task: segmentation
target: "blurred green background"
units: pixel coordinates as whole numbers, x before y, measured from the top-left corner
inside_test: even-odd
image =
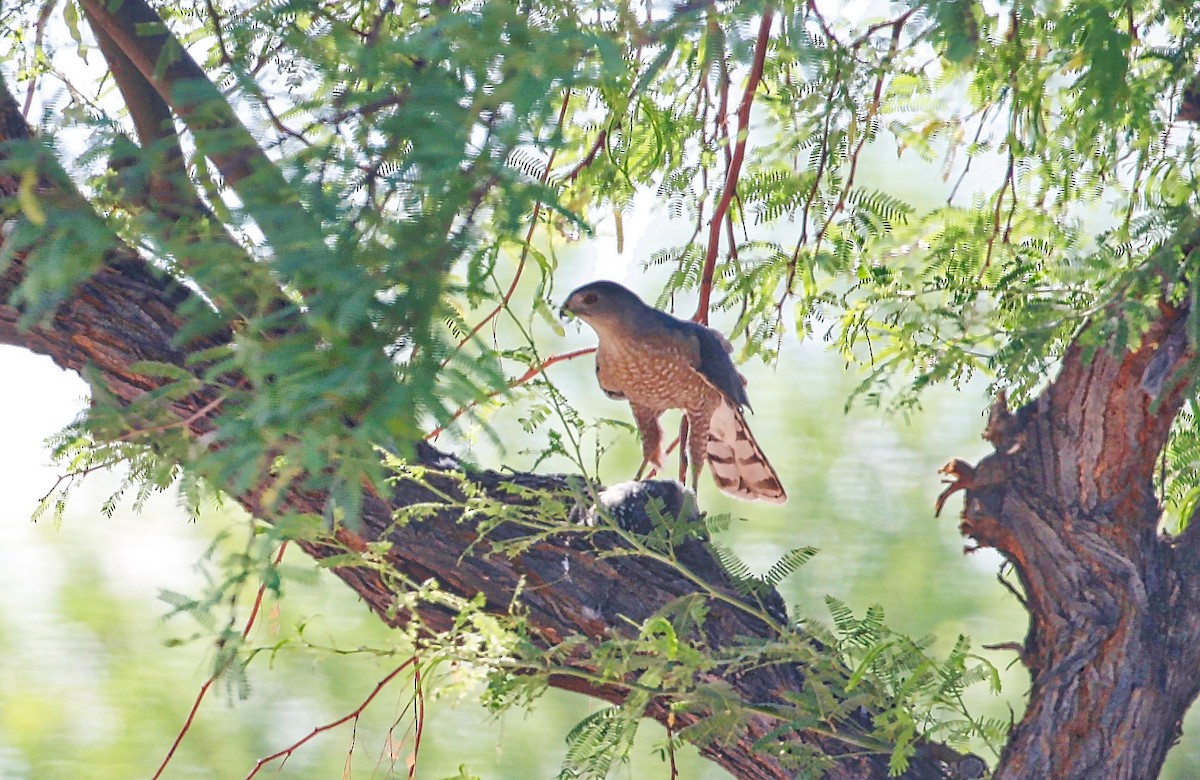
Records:
[[[119,481],[111,475],[93,475],[75,492],[61,525],[29,518],[63,469],[50,464],[44,441],[85,407],[83,381],[24,351],[0,347],[0,429],[6,438],[0,456],[5,511],[0,536],[0,779],[150,778],[171,744],[214,660],[212,641],[188,638],[203,630],[188,615],[169,618],[160,590],[199,595],[205,588],[204,553],[218,534],[228,530],[230,550],[245,538],[245,521],[233,507],[208,507],[193,524],[172,495],[158,497],[139,515],[124,501],[110,519],[98,509]],[[789,336],[775,368],[753,361],[743,366],[756,412],[750,424],[784,479],[792,499],[784,508],[732,502],[702,479],[701,506],[741,517],[720,539],[761,572],[790,548],[812,544],[822,552],[784,585],[784,596],[805,616],[826,621],[825,594],[835,595],[860,613],[875,602],[884,606],[890,626],[916,636],[933,633],[943,653],[961,632],[1003,672],[1004,693],[994,698],[981,687],[970,690],[971,707],[993,717],[1018,717],[1029,680],[1011,651],[983,651],[980,645],[1022,641],[1026,630],[1025,613],[995,579],[1000,560],[991,550],[965,555],[956,524],[961,498],[951,499],[941,519],[933,518],[933,502],[942,488],[936,470],[953,456],[975,461],[989,450],[980,437],[988,401],[983,381],[928,392],[922,409],[903,419],[860,404],[843,409],[861,376],[824,348],[819,332],[802,343]],[[248,669],[251,693],[243,701],[214,685],[164,778],[242,778],[253,772],[256,761],[306,736],[313,728],[351,712],[405,656],[384,654],[398,642],[341,583],[293,550],[283,600],[268,599],[251,638],[256,647],[286,642],[278,653],[258,655]],[[601,704],[553,691],[528,711],[493,716],[480,707],[467,669],[440,698],[432,684],[416,776],[429,779],[465,776],[524,779],[557,777],[569,727]],[[357,723],[325,732],[257,776],[274,778],[405,777],[412,752],[411,681],[401,676],[380,694]],[[618,253],[611,219],[598,221],[595,239],[560,252],[559,300],[576,284],[600,276],[621,279],[652,300],[661,284],[638,269],[654,248],[683,242],[648,204],[626,217],[624,250]],[[505,448],[470,425],[437,443],[485,466],[528,468],[546,444],[546,425],[526,434],[519,423],[525,403],[520,396],[496,409],[490,419]],[[605,399],[595,384],[590,357],[553,366],[548,375],[586,416],[630,420],[627,405]],[[615,777],[667,778],[670,772],[658,751],[664,731],[649,721],[643,725],[631,764],[615,769]],[[601,477],[612,483],[630,478],[638,462],[638,445],[629,435],[602,461]],[[1186,723],[1184,743],[1171,754],[1164,778],[1200,777],[1200,744]],[[534,319],[544,354],[594,343],[591,331],[571,325],[564,339]],[[682,777],[696,780],[727,776],[691,750],[678,757]],[[893,160],[875,174],[903,180],[912,173]],[[332,652],[293,642],[301,625],[308,642],[352,652]],[[542,469],[565,470],[569,464],[551,460]],[[936,185],[916,200],[937,198]]]
[[[117,484],[113,476],[90,477],[72,497],[62,525],[28,518],[62,469],[50,465],[42,441],[83,407],[85,386],[44,359],[5,347],[0,353],[8,377],[0,404],[7,445],[0,454],[9,508],[0,535],[0,778],[151,777],[211,669],[213,648],[202,640],[167,646],[200,628],[188,615],[162,620],[170,608],[157,597],[161,588],[196,595],[204,589],[203,555],[215,534],[232,528],[227,547],[244,539],[244,522],[232,508],[210,508],[193,524],[171,495],[155,499],[140,516],[124,501],[111,519],[97,509]],[[964,558],[952,517],[932,518],[938,467],[950,455],[974,458],[986,451],[978,436],[983,393],[938,393],[909,423],[860,406],[843,415],[844,399],[857,381],[834,357],[815,346],[787,349],[777,371],[749,363],[756,432],[789,486],[792,500],[782,508],[729,502],[707,484],[701,488],[705,507],[743,517],[721,539],[761,571],[789,548],[811,543],[822,551],[786,585],[786,599],[808,615],[825,619],[824,594],[837,595],[859,610],[880,602],[895,627],[913,634],[938,633],[943,649],[962,631],[978,642],[1018,641],[1024,630],[1021,612],[994,580],[997,559],[987,552]],[[316,726],[349,713],[404,656],[344,655],[292,647],[271,658],[261,654],[249,667],[251,694],[242,702],[215,685],[164,777],[244,778],[257,760],[303,737]],[[530,713],[512,712],[496,719],[476,704],[469,691],[430,700],[417,772],[420,778],[453,777],[461,764],[481,778],[556,777],[568,727],[599,705],[569,694],[550,693]],[[312,583],[289,579],[281,602],[269,598],[252,637],[261,646],[294,636],[300,622],[314,645],[391,648],[397,641],[340,582],[297,553],[288,562],[314,574]],[[413,738],[401,741],[412,719],[404,718],[390,747],[386,733],[410,699],[410,688],[401,677],[373,702],[353,736],[348,726],[321,735],[290,757],[281,771],[269,766],[260,777],[339,778],[353,743],[352,777],[405,776]],[[624,407],[600,395],[588,358],[554,367],[552,377],[589,414],[623,418]],[[645,723],[632,766],[616,770],[616,776],[667,777],[668,770],[655,751],[664,734],[656,724]],[[637,444],[630,439],[604,461],[606,479],[620,481],[636,466]],[[494,419],[507,441],[538,450],[544,432],[522,435],[511,408]],[[473,457],[520,467],[533,457],[513,447],[499,456],[481,435]],[[684,778],[722,777],[725,773],[692,754],[679,757]],[[1023,674],[1015,668],[1005,675],[1008,698],[1016,705],[1024,688]],[[1003,702],[980,698],[994,712],[1006,712]],[[1009,664],[1012,653],[990,654],[999,666]],[[589,337],[571,328],[568,342]]]
[[[50,465],[42,441],[81,409],[85,386],[44,359],[3,347],[0,362],[10,380],[0,390],[0,425],[7,435],[0,459],[8,508],[0,534],[0,779],[149,778],[165,754],[211,668],[213,648],[203,640],[168,646],[198,631],[186,615],[162,620],[170,608],[157,597],[161,588],[197,595],[205,587],[201,559],[215,534],[232,528],[230,546],[242,538],[244,523],[232,509],[210,508],[193,524],[171,495],[159,497],[137,516],[124,501],[111,519],[97,511],[117,482],[112,476],[93,476],[74,495],[61,527],[28,519],[61,470]],[[804,614],[825,620],[824,594],[833,594],[861,611],[874,602],[885,607],[890,625],[914,635],[936,634],[942,651],[962,632],[980,644],[1020,641],[1026,632],[1023,611],[995,580],[999,559],[988,550],[964,557],[955,521],[960,499],[952,499],[941,519],[932,517],[939,465],[952,456],[975,460],[987,451],[979,437],[985,400],[981,388],[931,393],[923,410],[905,421],[859,406],[843,414],[844,399],[858,380],[816,345],[786,349],[777,371],[750,365],[755,430],[788,485],[792,500],[782,508],[727,502],[709,486],[701,488],[704,506],[743,517],[720,539],[761,571],[789,548],[810,543],[822,551],[785,585],[785,597]],[[242,701],[215,685],[164,778],[239,778],[248,775],[257,761],[354,709],[403,657],[335,653],[292,646],[272,658],[262,654],[249,666],[250,696]],[[469,687],[429,701],[417,777],[457,777],[460,765],[481,778],[555,778],[569,726],[601,704],[553,691],[531,710],[494,717],[475,703]],[[354,734],[348,725],[321,735],[259,777],[313,778],[406,776],[412,748],[411,717],[404,717],[389,743],[388,730],[411,698],[407,678],[397,679],[371,704]],[[289,579],[282,601],[268,599],[252,637],[261,646],[294,636],[301,622],[310,643],[346,649],[394,647],[397,638],[372,617],[349,589],[301,554],[288,554],[292,566],[313,572],[311,583]],[[1028,680],[1009,652],[980,651],[1005,672],[1001,698],[972,689],[971,705],[998,718],[1019,711]],[[587,412],[621,417],[622,408],[599,395],[587,359],[554,368],[554,377]],[[614,771],[615,777],[669,777],[657,750],[664,732],[649,721],[642,728],[632,764]],[[1170,759],[1166,778],[1194,778],[1200,770],[1200,746],[1186,738]],[[608,480],[624,480],[637,461],[632,440],[606,461]],[[678,757],[683,778],[719,778],[727,775],[691,752]],[[510,450],[502,461],[518,467],[528,456]]]

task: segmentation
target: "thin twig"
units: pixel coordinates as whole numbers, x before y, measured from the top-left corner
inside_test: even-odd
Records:
[[[948,196],[946,203],[950,205],[956,195],[959,188],[970,171],[972,163],[975,158],[975,153],[969,153],[964,168]],[[988,113],[993,106],[987,105],[980,113],[979,124],[971,146],[977,146],[979,142],[986,124]]]
[[[800,252],[807,243],[810,210],[816,199],[829,157],[828,139],[834,114],[834,100],[841,78],[835,74],[830,88],[821,141],[821,152],[813,184],[805,201],[801,222],[801,235],[793,251],[783,292],[775,307],[781,318],[784,304],[791,294],[798,269]],[[827,38],[855,61],[862,62],[854,53],[877,32],[888,27],[892,29],[890,47],[883,64],[896,56],[904,27],[920,6],[916,5],[893,19],[871,25],[857,38],[847,45],[840,44],[812,0],[807,3],[808,12],[815,17]],[[882,70],[876,81],[871,103],[864,120],[863,134],[851,155],[849,178],[840,193],[838,201],[818,232],[815,244],[818,248],[836,215],[843,209],[854,179],[860,155],[868,135],[869,125],[880,109],[885,76]]]
[[[1012,215],[1015,210],[1017,195],[1015,184],[1015,156],[1014,141],[1018,136],[1018,96],[1019,90],[1018,67],[1019,58],[1016,58],[1009,74],[1009,87],[1011,94],[1008,137],[1006,142],[1008,149],[1008,162],[1004,181],[997,193],[991,234],[988,239],[985,257],[977,276],[977,281],[981,281],[992,263],[995,242],[1001,231],[1000,220],[1004,197],[1006,189],[1010,192],[1013,202],[1009,215],[1009,226],[1005,231],[1004,242],[1008,241]],[[1016,47],[1020,48],[1020,19],[1018,6],[1014,5],[1010,13],[1010,29],[1008,35]]]
[[[436,439],[446,428],[463,414],[485,401],[491,400],[502,393],[526,383],[541,373],[551,365],[595,352],[597,347],[588,347],[565,353],[554,354],[538,364],[530,367],[524,374],[504,387],[489,394],[484,398],[469,404],[455,411],[445,425],[440,426],[425,436],[425,440]]]
[[[507,290],[499,303],[462,338],[454,350],[460,349],[501,312],[508,304],[515,291],[527,262],[529,250],[542,208],[542,202],[540,198],[535,204],[515,274]],[[572,92],[568,89],[564,95],[557,122],[557,128],[561,133]],[[542,186],[546,186],[558,149],[552,149],[545,167],[539,180]],[[443,361],[443,367],[449,362],[450,356]]]
[[[689,461],[688,445],[689,427],[686,413],[680,417],[680,432],[677,441],[680,447],[679,466],[679,481],[683,484],[688,484],[687,473]]]
[[[120,442],[130,441],[136,438],[153,433],[156,433],[177,428],[188,428],[195,422],[206,416],[222,404],[226,398],[223,394],[211,401],[185,419],[146,428],[129,431],[111,441]]]
[[[34,50],[39,51],[43,49],[43,43],[46,26],[55,7],[56,3],[45,3],[40,10],[35,26]],[[33,100],[39,80],[36,69],[32,69],[33,73],[28,88],[22,111],[23,118],[27,120],[31,109]]]
[[[225,668],[221,668],[214,672],[200,688],[191,708],[181,728],[163,760],[151,780],[158,780],[173,757],[183,739],[190,729],[198,710],[210,687],[220,676]],[[243,628],[242,635],[243,640],[247,638],[258,616],[267,586],[265,582],[259,587],[249,616]],[[283,541],[280,546],[274,560],[273,566],[278,566],[287,548],[287,541]]]
[[[806,7],[810,15],[816,19],[822,32],[830,42],[840,49],[847,50],[847,47],[842,44],[833,31],[817,7],[815,0],[807,0]]]
[[[212,0],[205,0],[206,9],[210,17],[216,40],[220,54],[219,58],[221,63],[228,68],[232,68],[234,63],[226,45],[220,17],[214,5]]]
[[[65,480],[69,484],[73,484],[76,479],[83,477],[95,471],[113,466],[114,462],[105,461],[105,462],[96,463],[83,468],[70,471],[59,476],[49,490],[38,500],[38,504],[44,504]]]
[[[604,147],[608,138],[608,130],[607,128],[600,131],[585,157],[561,180],[565,183],[573,182],[581,173],[593,163],[597,155]]]
[[[734,153],[727,169],[723,192],[710,221],[709,240],[700,285],[700,299],[693,320],[707,325],[713,279],[724,218],[735,194],[748,139],[751,108],[754,96],[762,79],[767,48],[773,19],[773,12],[769,10],[763,14],[756,43],[753,62],[741,103],[737,113],[739,124],[738,135]]]
[[[861,131],[854,149],[851,154],[849,171],[834,208],[830,211],[815,240],[815,246],[820,247],[827,232],[836,217],[843,211],[851,189],[855,181],[860,155],[870,137],[870,125],[879,112],[882,102],[882,95],[887,67],[898,51],[904,21],[908,16],[903,16],[894,24],[888,53],[881,63],[880,70],[875,83],[871,101],[863,118]]]
[[[914,5],[896,18],[875,23],[869,26],[850,44],[849,49],[853,50],[865,43],[877,32],[888,27],[903,27],[911,17],[919,11],[924,10],[923,5],[919,3]]]
[[[266,765],[280,758],[285,760],[306,743],[318,735],[351,721],[356,722],[366,708],[381,691],[384,687],[409,666],[416,664],[417,657],[413,656],[380,680],[372,691],[354,710],[340,718],[321,726],[315,727],[310,733],[282,750],[258,760],[253,770],[246,776],[245,780],[250,780]]]
[[[996,196],[996,202],[993,214],[993,224],[991,233],[988,238],[985,257],[977,276],[977,280],[982,280],[992,261],[995,242],[1001,231],[1000,221],[1005,192],[1009,190],[1013,199],[1013,208],[1015,209],[1016,201],[1015,178],[1015,153],[1012,148],[1010,142],[1007,170],[1004,180]],[[1004,241],[1008,241],[1008,233],[1006,229]]]
[[[669,762],[671,780],[678,780],[679,773],[676,761],[675,740],[675,715],[673,711],[670,711],[667,716],[666,728],[667,734],[667,740],[666,745]]]
[[[425,719],[425,705],[420,664],[415,664],[414,669],[414,695],[416,702],[416,713],[414,745],[408,776],[410,780],[414,780],[424,727]]]
[[[820,154],[812,185],[806,197],[800,220],[800,235],[796,243],[788,265],[789,269],[782,293],[775,308],[781,318],[784,304],[791,294],[799,265],[800,253],[808,241],[809,215],[816,200],[830,155],[829,139],[834,113],[834,99],[841,80],[840,75],[835,75],[831,83],[826,105],[827,105],[820,141]]]
[[[381,7],[364,39],[364,44],[367,49],[373,48],[377,44],[382,27],[385,20],[392,16],[396,4],[396,0],[386,0]]]

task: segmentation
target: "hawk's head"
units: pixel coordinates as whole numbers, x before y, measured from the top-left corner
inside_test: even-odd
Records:
[[[594,328],[609,323],[616,323],[635,315],[648,308],[644,302],[634,293],[620,284],[608,281],[597,281],[579,287],[569,295],[560,310],[560,315],[564,316],[570,314],[580,318]]]

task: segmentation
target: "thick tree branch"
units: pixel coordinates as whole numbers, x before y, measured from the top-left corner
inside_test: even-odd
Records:
[[[563,502],[562,534],[551,534],[513,553],[500,548],[528,531],[508,521],[495,526],[483,538],[475,522],[464,522],[456,500],[464,499],[460,481],[437,473],[461,468],[452,457],[420,443],[414,463],[431,470],[424,480],[401,480],[388,500],[366,494],[359,529],[339,528],[331,538],[298,543],[317,560],[351,551],[365,551],[368,541],[387,539],[386,569],[418,582],[433,578],[446,590],[468,599],[483,593],[488,609],[505,613],[518,594],[535,640],[549,648],[570,637],[604,638],[631,635],[631,629],[681,597],[692,595],[710,600],[701,640],[714,650],[739,646],[739,642],[775,639],[777,630],[762,611],[782,615],[782,601],[773,593],[759,605],[738,595],[706,542],[692,538],[674,550],[686,571],[633,553],[617,531],[577,532],[591,515],[586,503]],[[143,359],[186,367],[190,351],[221,343],[230,336],[221,332],[183,343],[179,310],[191,295],[146,266],[131,252],[115,244],[107,262],[46,320],[27,330],[19,327],[20,311],[0,302],[0,343],[18,345],[51,357],[59,366],[84,373],[98,390],[131,404],[158,386],[158,380],[138,374],[129,367]],[[736,740],[702,746],[702,752],[740,778],[785,778],[791,775],[776,755],[755,751],[753,744],[780,724],[766,714],[751,714]],[[824,777],[834,780],[888,777],[887,754],[866,752],[838,737],[806,730],[782,735],[783,740],[809,746],[836,759]],[[798,663],[778,662],[737,672],[722,679],[758,713],[804,685],[804,670]],[[667,513],[685,511],[689,496],[674,482],[649,482],[603,493],[600,502],[630,531],[650,529],[646,505],[651,498],[664,501]],[[474,487],[497,501],[520,505],[531,488],[568,496],[573,490],[567,477],[487,472],[467,474]],[[407,615],[395,612],[395,589],[379,567],[341,567],[333,569],[386,623],[400,625]],[[212,397],[188,397],[171,402],[171,411],[200,443],[214,427]],[[904,778],[948,778],[958,755],[938,745],[923,745]],[[551,679],[552,684],[611,701],[622,701],[627,691],[621,684],[602,684],[568,673]],[[287,511],[321,515],[328,497],[293,486],[282,502]],[[19,252],[0,276],[0,301],[8,301],[25,272],[25,259]],[[8,120],[8,95],[0,89],[0,124],[9,141],[27,137],[28,130]],[[252,514],[269,519],[260,485],[235,498]],[[429,606],[420,617],[431,630],[450,628],[455,613]],[[428,517],[397,527],[394,512],[417,505],[441,507]],[[666,722],[669,713],[664,703],[652,702],[646,714]],[[19,183],[0,174],[0,196],[14,194]],[[684,713],[674,725],[684,727],[698,716]],[[585,653],[575,660],[581,672],[590,670]],[[0,142],[0,163],[7,148]]]
[[[505,613],[519,591],[530,625],[547,647],[573,636],[600,638],[623,634],[681,596],[704,593],[697,584],[670,567],[630,555],[604,556],[622,546],[616,534],[599,534],[585,545],[575,533],[539,542],[512,559],[496,548],[527,531],[515,526],[499,526],[484,539],[449,506],[435,516],[397,528],[392,515],[398,508],[440,501],[438,491],[461,495],[454,480],[435,481],[436,493],[416,483],[402,483],[389,503],[369,495],[364,498],[361,530],[340,530],[329,542],[305,541],[299,545],[317,560],[351,551],[365,551],[368,540],[386,539],[392,543],[387,564],[413,581],[437,580],[443,588],[467,598],[483,592],[489,609]],[[23,332],[16,327],[17,311],[0,305],[0,343],[15,344],[51,356],[62,368],[91,368],[90,376],[102,378],[106,389],[131,402],[153,388],[150,382],[128,370],[134,360],[170,361],[184,366],[184,354],[171,345],[180,320],[165,300],[162,283],[148,276],[132,278],[117,269],[105,269],[62,306],[52,324]],[[779,725],[773,717],[752,716],[738,741],[702,747],[702,752],[740,778],[785,778],[791,775],[772,757],[752,750],[753,743]],[[731,682],[743,701],[759,704],[781,703],[780,693],[803,689],[803,670],[796,664],[780,664],[744,672]],[[773,628],[725,601],[714,602],[704,628],[708,646],[719,649],[740,641],[773,638]],[[806,733],[793,736],[831,756],[844,756],[826,776],[831,780],[888,777],[886,754],[850,755],[853,746],[838,739]],[[652,497],[667,501],[667,513],[680,511],[686,496],[676,482],[640,483],[630,494],[611,494],[613,511],[626,513],[628,523],[649,530],[645,502]],[[338,568],[333,571],[351,586],[384,621],[398,626],[405,618],[394,614],[395,592],[377,569]],[[569,484],[561,477],[483,472],[469,478],[498,500],[512,501],[517,489],[567,490]],[[693,573],[733,601],[739,598],[706,543],[695,541],[677,552]],[[568,674],[551,679],[552,684],[613,702],[623,700],[626,691],[618,685],[599,685]],[[326,496],[296,491],[285,500],[289,511],[321,514]],[[943,761],[919,757],[904,778],[946,778]],[[439,470],[460,468],[453,458],[421,444],[417,464]],[[453,625],[454,613],[430,610],[421,615],[428,628],[445,631]],[[261,517],[267,514],[253,493],[236,497],[247,510]],[[212,420],[200,415],[190,425],[198,436],[212,429]],[[197,413],[196,402],[178,402],[176,412],[183,420]],[[16,279],[11,272],[0,278],[0,295],[7,295]],[[669,711],[657,703],[646,714],[665,722]],[[686,726],[696,716],[688,714],[676,720],[676,727]]]
[[[211,158],[281,258],[292,257],[303,263],[324,255],[324,244],[319,229],[273,162],[267,158],[249,131],[244,127],[224,97],[182,45],[167,29],[165,23],[144,0],[127,0],[113,6],[101,0],[82,0],[81,4],[99,35],[109,37],[171,109],[182,119],[195,138],[199,152]]]
[[[1013,732],[994,777],[1003,780],[1044,776],[1067,780],[1101,777],[1128,780],[1156,777],[1185,712],[1199,691],[1200,615],[1195,555],[1180,542],[1156,533],[1161,512],[1153,483],[1154,465],[1183,401],[1187,382],[1179,370],[1193,357],[1186,335],[1187,309],[1163,304],[1160,317],[1135,350],[1104,346],[1091,355],[1078,341],[1067,350],[1059,376],[1036,400],[1011,415],[1001,397],[984,435],[997,449],[973,468],[959,461],[947,469],[966,492],[962,532],[1003,553],[1019,576],[1032,620],[1022,656],[1032,675],[1033,686],[1026,714]]]
[[[189,273],[221,311],[246,319],[264,301],[274,300],[276,306],[282,305],[283,298],[266,268],[253,262],[202,200],[192,185],[170,107],[105,29],[85,6],[83,10],[131,116],[140,147],[126,155],[116,146],[110,166],[117,172],[125,207],[142,218],[148,233],[165,245],[185,273]],[[240,274],[224,274],[213,280],[211,269],[195,259],[198,253],[210,254],[220,252],[244,272]]]
[[[160,153],[151,176],[160,185],[151,187],[151,192],[155,194],[161,189],[166,193],[175,177],[186,177],[183,152],[174,129],[174,118],[167,103],[158,95],[153,86],[138,70],[103,27],[93,23],[90,11],[85,8],[84,15],[91,25],[101,52],[107,63],[128,110],[136,131],[139,143],[143,148],[158,147]]]

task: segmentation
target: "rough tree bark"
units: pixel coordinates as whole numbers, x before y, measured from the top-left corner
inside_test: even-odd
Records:
[[[1181,721],[1200,688],[1200,530],[1195,522],[1178,538],[1157,532],[1162,510],[1154,490],[1153,471],[1184,396],[1185,381],[1178,370],[1192,359],[1186,332],[1187,310],[1163,305],[1158,320],[1136,350],[1100,350],[1089,358],[1077,342],[1069,348],[1057,379],[1033,402],[1012,414],[1000,398],[984,435],[996,448],[974,468],[958,460],[946,468],[957,479],[951,489],[966,489],[961,532],[1004,554],[1019,576],[1031,621],[1022,657],[1033,678],[1028,709],[1012,733],[994,775],[997,780],[1023,780],[1034,777],[1058,780],[1145,780],[1158,776],[1169,747],[1179,738]]]
[[[388,501],[365,495],[361,528],[354,532],[342,527],[330,543],[304,542],[301,547],[318,561],[382,538],[392,542],[387,563],[417,582],[433,577],[447,590],[467,598],[483,593],[489,608],[505,614],[518,588],[537,640],[547,647],[573,636],[596,638],[625,633],[680,596],[704,591],[677,570],[635,557],[598,555],[624,544],[616,534],[597,534],[581,545],[578,533],[545,540],[514,557],[490,553],[494,543],[522,531],[501,525],[481,540],[473,523],[462,522],[453,508],[397,529],[392,520],[396,509],[441,500],[420,484],[402,484]],[[158,379],[139,375],[129,367],[141,360],[186,366],[187,354],[220,343],[227,333],[183,344],[178,336],[189,292],[142,262],[134,252],[114,241],[101,269],[58,306],[52,317],[24,330],[19,326],[20,310],[10,301],[26,270],[26,258],[18,251],[0,274],[0,343],[20,346],[53,359],[62,368],[82,372],[104,392],[129,403],[158,387]],[[776,757],[752,750],[753,742],[776,727],[779,721],[755,715],[734,742],[702,746],[702,753],[740,778],[774,780],[791,776]],[[826,776],[830,780],[886,778],[888,758],[835,738],[804,731],[789,738],[838,759]],[[803,670],[799,664],[781,663],[730,676],[727,681],[744,701],[760,704],[783,703],[782,694],[803,687]],[[771,638],[774,628],[723,601],[713,601],[704,629],[706,642],[715,649],[749,638]],[[649,527],[646,499],[655,495],[677,510],[686,496],[676,482],[655,482],[608,493],[611,508],[629,528]],[[920,780],[979,776],[980,761],[931,742],[921,745],[904,778]],[[386,623],[397,625],[405,619],[392,613],[395,594],[377,570],[364,568],[333,569]],[[516,502],[510,486],[565,489],[565,477],[488,472],[470,474],[471,480],[503,501]],[[733,599],[740,598],[706,542],[696,540],[678,551],[692,573]],[[174,402],[172,411],[198,440],[213,429],[214,394],[191,396]],[[0,81],[0,164],[8,157],[7,142],[29,138],[29,131],[5,86]],[[553,685],[610,701],[622,701],[626,692],[620,685],[599,685],[571,676],[550,679]],[[288,510],[321,514],[327,496],[294,490],[284,499]],[[55,195],[45,200],[83,208],[81,197],[42,180],[39,195]],[[423,444],[416,453],[421,464],[441,469],[454,465],[454,458]],[[259,498],[269,476],[264,474],[263,484],[235,497],[250,513],[264,517]],[[0,202],[14,203],[21,181],[0,172]],[[429,608],[421,617],[433,629],[448,627],[454,615]],[[589,508],[577,507],[562,516],[563,525],[581,521]],[[654,702],[645,714],[664,722],[668,713],[662,703]],[[782,600],[775,593],[765,600],[774,610],[782,610]],[[450,481],[437,486],[450,493],[459,489]],[[588,658],[580,657],[579,668],[588,670]],[[693,716],[684,716],[675,726],[685,726]],[[0,231],[0,251],[7,234]]]

